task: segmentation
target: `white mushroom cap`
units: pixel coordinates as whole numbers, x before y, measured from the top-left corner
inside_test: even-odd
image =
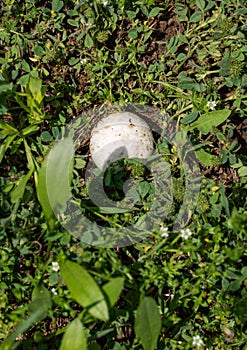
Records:
[[[90,152],[94,162],[98,168],[103,169],[109,164],[122,158],[137,158],[146,159],[153,153],[153,138],[152,133],[147,123],[141,118],[134,114],[127,112],[119,112],[111,114],[100,121],[92,131],[90,143]]]

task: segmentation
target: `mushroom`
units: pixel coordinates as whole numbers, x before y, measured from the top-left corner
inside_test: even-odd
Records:
[[[102,170],[106,169],[109,164],[123,158],[134,158],[147,159],[153,152],[153,144],[154,142],[152,133],[147,123],[141,117],[129,112],[117,112],[107,116],[107,117],[101,119],[93,129],[91,134],[90,145],[90,151],[92,159],[97,167]]]

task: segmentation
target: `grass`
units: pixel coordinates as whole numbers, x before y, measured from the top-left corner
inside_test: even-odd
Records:
[[[247,342],[246,324],[247,292],[246,288],[247,272],[247,222],[246,199],[247,179],[246,148],[247,76],[246,72],[247,30],[245,0],[228,1],[200,0],[191,1],[127,0],[94,1],[54,0],[50,2],[8,0],[0,4],[0,140],[0,195],[0,310],[0,349],[87,349],[91,350],[156,349],[245,349]],[[74,157],[71,148],[60,146],[54,151],[54,141],[67,132],[68,124],[81,114],[100,114],[102,105],[109,109],[125,105],[150,106],[170,120],[173,130],[183,130],[170,140],[155,133],[155,145],[161,158],[152,160],[154,165],[166,164],[162,174],[171,174],[160,185],[149,169],[136,161],[124,160],[103,174],[97,169],[88,175],[88,139],[85,135],[83,147],[78,147]],[[77,232],[70,233],[54,216],[47,195],[46,175],[49,170],[56,200],[63,202],[67,180],[61,176],[69,169],[74,208],[80,209],[85,217],[112,233],[140,224],[142,239],[128,246],[97,247],[89,243],[100,235],[96,225],[86,226],[81,240],[76,238]],[[117,206],[110,210],[94,204],[89,192],[102,184],[111,201],[124,201],[123,184],[127,179],[135,180],[129,196],[135,200],[134,208],[122,211]],[[200,177],[187,172],[183,161],[195,161],[181,152],[181,145],[189,144],[197,160]],[[185,195],[193,182],[201,182],[197,193],[185,201]],[[51,151],[65,161],[60,167],[55,163],[46,164]],[[188,216],[184,217],[184,227],[175,227],[176,217],[193,207]],[[154,219],[150,229],[142,219],[146,215]],[[169,190],[164,199],[162,189],[165,185]]]

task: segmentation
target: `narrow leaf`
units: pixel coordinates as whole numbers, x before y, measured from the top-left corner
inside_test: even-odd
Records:
[[[113,207],[100,207],[99,209],[100,213],[106,213],[111,214],[122,213],[129,212],[130,210],[129,208],[125,208]],[[131,208],[132,210],[134,209],[132,208]]]
[[[66,330],[62,339],[61,345],[58,350],[72,350],[70,349],[77,350],[87,350],[87,338],[83,328],[83,326],[80,320],[76,319],[70,323]]]
[[[23,197],[25,191],[26,185],[32,174],[33,174],[34,168],[32,167],[27,174],[19,179],[15,187],[11,192],[11,202],[14,203],[15,203]]]
[[[61,264],[61,273],[64,280],[67,286],[70,291],[73,298],[81,305],[89,311],[94,317],[104,321],[106,321],[109,319],[108,308],[104,296],[99,287],[91,275],[81,266],[71,261],[67,261]]]
[[[6,138],[3,143],[0,147],[0,163],[1,163],[3,158],[6,151],[17,136],[19,134],[13,134],[15,135],[11,135]]]
[[[225,210],[228,217],[232,216],[230,214],[229,202],[225,192],[225,188],[221,183],[220,187],[221,197],[221,203]]]
[[[18,130],[9,124],[5,123],[4,121],[0,120],[0,124],[1,134],[7,135],[11,135],[18,134]]]
[[[51,206],[50,203],[47,190],[46,172],[47,166],[47,160],[46,158],[43,162],[36,178],[36,186],[37,196],[43,210],[44,215],[47,223],[48,228],[50,232],[53,231],[56,222],[54,214]]]
[[[35,168],[35,163],[32,153],[31,149],[27,142],[25,138],[23,138],[23,141],[25,149],[26,155],[30,169]]]
[[[72,138],[66,138],[56,143],[49,155],[46,166],[46,187],[49,200],[51,206],[55,213],[55,214],[59,214],[61,209],[65,206],[71,195],[70,186],[71,178],[73,169],[72,165],[73,165],[74,148]]]
[[[37,125],[31,125],[22,130],[22,134],[23,136],[27,136],[32,134],[39,130],[39,126]]]
[[[30,113],[30,108],[24,104],[21,98],[20,99],[18,95],[23,95],[20,93],[16,93],[16,94],[15,98],[18,104],[28,113]]]
[[[137,310],[135,322],[135,330],[136,336],[140,338],[144,350],[154,350],[157,346],[158,337],[161,329],[161,320],[159,312],[157,305],[155,301],[152,297],[145,297],[141,302]]]

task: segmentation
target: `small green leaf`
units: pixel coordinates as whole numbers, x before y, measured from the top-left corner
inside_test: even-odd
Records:
[[[149,17],[155,17],[160,13],[161,9],[162,8],[156,7],[154,7],[149,14]]]
[[[42,141],[47,142],[51,141],[53,138],[51,134],[47,131],[43,131],[41,134],[41,137]]]
[[[189,21],[191,23],[201,22],[200,21],[202,16],[202,12],[198,11],[198,12],[193,13],[190,18]]]
[[[240,287],[242,283],[242,280],[240,279],[238,280],[232,281],[229,285],[228,290],[234,292],[238,290],[239,290]]]
[[[194,88],[195,84],[194,80],[192,78],[188,77],[184,77],[180,78],[179,82],[178,87],[182,89],[186,89],[190,90]]]
[[[126,12],[129,19],[134,19],[139,11],[137,10],[138,11],[133,11],[129,10]]]
[[[203,11],[205,8],[205,3],[206,5],[205,0],[196,0],[196,2],[195,2],[198,8],[201,8],[199,9]]]
[[[247,166],[244,166],[240,167],[238,171],[238,175],[241,177],[246,177],[247,175]]]
[[[45,52],[43,48],[41,46],[37,45],[38,46],[35,46],[33,50],[35,55],[39,56],[40,57],[45,54]]]
[[[140,183],[139,188],[140,194],[143,199],[146,195],[147,195],[149,191],[151,186],[150,185],[147,181],[144,181]]]
[[[28,74],[24,74],[26,75],[21,76],[18,81],[18,83],[22,86],[24,86],[28,83],[30,75]]]
[[[147,41],[152,34],[153,32],[153,30],[149,30],[149,31],[145,33],[143,40],[144,43]]]
[[[85,38],[85,42],[84,43],[85,47],[88,47],[89,48],[93,46],[93,41],[90,35],[88,33]]]
[[[81,169],[85,168],[86,164],[86,160],[82,158],[78,157],[75,158],[75,163],[74,167],[77,169]]]
[[[78,14],[78,11],[70,9],[70,10],[67,11],[67,15],[70,16],[78,16],[79,12]]]
[[[224,110],[216,110],[202,115],[194,122],[189,126],[188,130],[192,130],[197,129],[203,133],[204,134],[208,134],[214,126],[215,127],[216,127],[224,122],[230,116],[231,112],[231,111],[226,109]]]
[[[30,76],[34,78],[37,78],[38,80],[39,76],[39,72],[37,70],[33,70],[30,72]]]
[[[223,291],[227,291],[227,290],[229,286],[229,281],[225,278],[223,278],[222,281],[222,287]]]
[[[185,61],[187,59],[187,55],[183,53],[179,53],[181,54],[178,54],[177,59],[179,62]]]
[[[71,57],[68,62],[70,66],[73,66],[77,64],[80,60],[80,58],[76,57],[78,58],[74,57]]]
[[[110,305],[112,308],[118,299],[122,291],[124,283],[124,278],[120,277],[116,277],[109,282],[107,283],[103,286],[103,290],[106,294],[109,300],[110,304]]]
[[[198,112],[197,111],[193,111],[195,112],[192,112],[186,116],[181,120],[181,123],[186,125],[187,124],[188,124],[194,121],[198,116]]]
[[[75,319],[67,327],[62,339],[61,345],[58,350],[72,350],[70,349],[77,350],[87,350],[87,338],[82,324],[80,320],[79,319]]]
[[[143,5],[145,4],[140,4],[140,8],[143,14],[148,17],[148,13],[149,15],[148,10],[147,6]]]
[[[216,166],[222,163],[219,157],[210,153],[207,152],[202,149],[200,149],[196,151],[196,156],[199,161],[203,164],[207,166]]]
[[[64,5],[63,1],[59,0],[52,0],[52,10],[56,12],[58,12],[62,9]]]
[[[213,0],[207,0],[207,4],[204,10],[207,11],[214,7],[215,5],[215,1]],[[236,12],[237,14],[237,11]]]
[[[130,29],[128,32],[128,36],[129,38],[134,40],[135,39],[138,37],[138,33],[136,29],[134,28]]]
[[[72,19],[68,19],[68,21],[67,21],[69,25],[73,26],[74,27],[78,27],[79,25],[78,21]]]
[[[89,313],[91,313],[94,317],[104,321],[107,321],[109,318],[108,308],[104,296],[99,287],[91,275],[81,266],[75,263],[70,261],[66,261],[65,263],[60,264],[61,272],[63,278],[67,286],[70,291],[73,298],[81,305],[85,308],[87,308]]]
[[[137,310],[135,322],[135,330],[136,336],[140,338],[144,350],[154,350],[157,346],[158,337],[161,329],[161,320],[159,311],[157,305],[155,301],[152,297],[145,297],[141,302]]]
[[[24,60],[22,60],[21,66],[24,71],[28,73],[29,73],[31,69],[30,70],[30,65]]]
[[[19,179],[15,187],[11,192],[11,202],[14,203],[15,203],[23,197],[25,191],[26,185],[32,174],[33,174],[34,168],[31,168],[27,174]]]

